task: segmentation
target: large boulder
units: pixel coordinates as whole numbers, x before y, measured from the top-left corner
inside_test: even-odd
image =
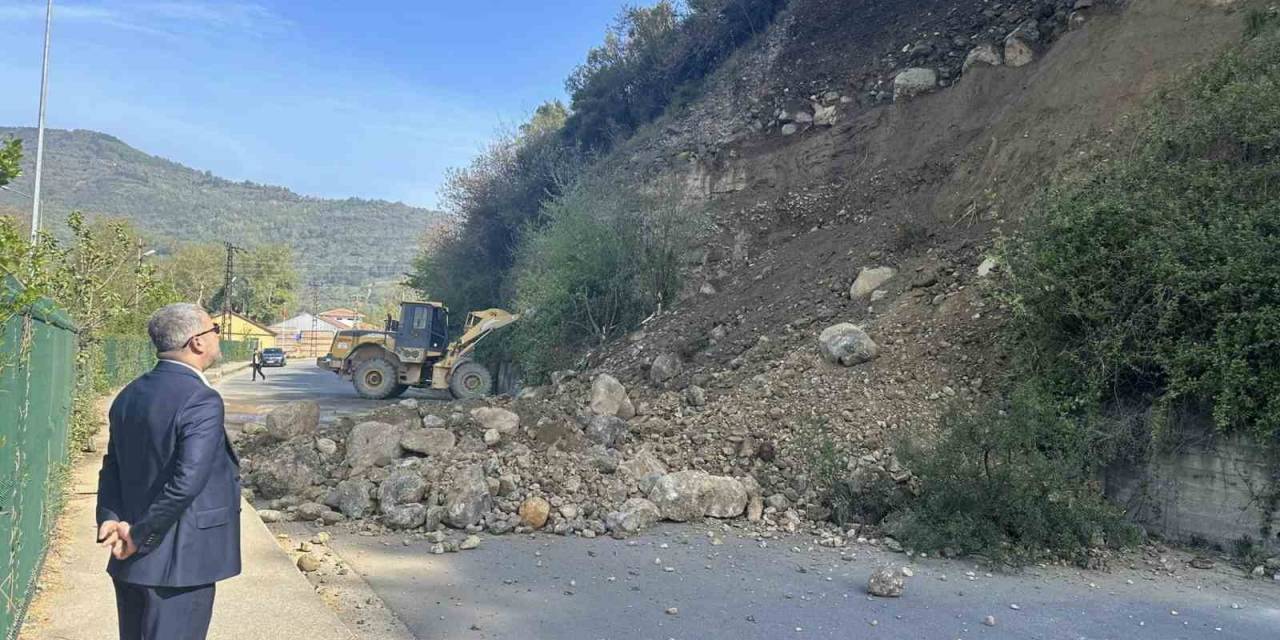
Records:
[[[612,376],[607,374],[599,374],[593,382],[589,404],[590,413],[603,416],[614,416],[626,420],[635,416],[635,410],[624,386]]]
[[[625,441],[630,429],[627,422],[614,416],[603,416],[597,415],[589,418],[585,433],[589,440],[607,447],[615,447]]]
[[[749,497],[748,492],[742,483],[733,478],[711,475],[701,471],[681,471],[665,475],[658,479],[650,490],[648,497],[659,509],[663,517],[670,520],[683,522],[707,516],[719,518],[732,518],[741,515],[745,510]]]
[[[609,513],[606,517],[606,527],[616,537],[624,537],[638,532],[650,526],[662,518],[661,510],[652,501],[642,498],[630,498],[620,506],[618,510]]]
[[[372,467],[384,466],[399,458],[402,452],[400,441],[404,430],[402,426],[379,422],[362,422],[353,427],[347,443],[346,463],[350,466],[352,475],[360,473]]]
[[[492,509],[493,501],[483,469],[480,465],[471,465],[456,476],[445,494],[445,504],[444,523],[455,528],[464,528],[479,522],[485,513]]]
[[[495,430],[499,433],[505,435],[515,433],[519,427],[520,421],[519,415],[506,409],[491,407],[482,407],[471,410],[470,415],[473,421],[477,424],[481,431]]]
[[[518,513],[521,523],[534,529],[541,529],[546,523],[549,517],[551,506],[544,498],[534,496],[525,499],[518,508]]]
[[[824,329],[818,337],[819,350],[823,358],[829,362],[841,364],[845,366],[853,366],[874,359],[878,354],[878,347],[861,328],[849,323],[842,323]]]
[[[430,456],[437,456],[447,453],[455,448],[457,439],[453,432],[443,428],[427,428],[408,431],[403,434],[400,441],[400,445],[403,449]]]
[[[270,411],[266,417],[266,431],[270,437],[276,440],[283,441],[299,436],[312,434],[316,431],[319,421],[319,405],[315,401],[307,400],[300,400],[286,403]]]
[[[905,579],[900,571],[891,566],[881,566],[874,571],[869,578],[867,590],[871,595],[882,597],[900,597],[905,589]]]
[[[361,518],[370,513],[373,507],[372,496],[374,489],[373,483],[363,479],[349,479],[339,483],[327,496],[324,503],[346,516],[355,519]]]
[[[682,369],[682,361],[678,355],[671,353],[663,353],[656,357],[650,366],[649,375],[650,381],[656,385],[661,385],[679,374]]]
[[[423,504],[412,503],[383,508],[383,521],[388,528],[401,530],[417,528],[424,525],[427,518],[427,509]]]
[[[276,499],[291,495],[297,495],[323,480],[321,456],[309,442],[296,440],[284,444],[266,453],[254,461],[249,481],[255,487],[257,496],[267,499]]]
[[[379,485],[378,492],[379,508],[385,515],[392,506],[421,502],[426,488],[426,482],[415,469],[396,469]]]
[[[1035,59],[1037,49],[1040,42],[1040,36],[1038,24],[1035,20],[1027,20],[1007,36],[1004,42],[1004,61],[1007,66],[1014,67],[1020,67],[1030,63]]]
[[[909,68],[898,73],[894,78],[893,85],[895,102],[915,97],[919,95],[933,91],[938,86],[938,75],[934,69],[926,68]]]
[[[893,267],[877,267],[875,268],[863,268],[857,277],[850,290],[850,298],[856,300],[867,296],[893,278],[897,272]]]
[[[1000,66],[1004,62],[1002,52],[994,45],[989,43],[985,43],[977,46],[968,53],[962,65],[962,72],[968,72],[972,67],[980,65],[993,66]]]

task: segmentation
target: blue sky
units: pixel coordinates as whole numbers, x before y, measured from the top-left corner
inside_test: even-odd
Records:
[[[99,130],[116,136],[135,147],[230,179],[282,185],[311,196],[381,198],[434,207],[446,168],[465,165],[497,132],[514,127],[544,100],[563,96],[563,80],[602,36],[624,2],[612,0],[493,0],[477,3],[433,0],[309,1],[168,0],[55,0],[47,126]],[[0,88],[0,126],[35,126],[45,1],[41,0],[0,0]]]

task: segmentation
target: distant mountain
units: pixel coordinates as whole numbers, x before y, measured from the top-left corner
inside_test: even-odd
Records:
[[[263,244],[284,244],[293,248],[303,281],[315,279],[328,283],[354,285],[393,278],[410,267],[420,233],[439,213],[388,201],[355,199],[335,200],[303,196],[281,187],[229,181],[138,150],[110,135],[86,130],[47,130],[42,201],[49,220],[64,221],[70,211],[129,219],[157,241],[182,240],[209,242],[229,241],[247,247]],[[35,129],[0,127],[0,139],[21,138],[24,146],[24,174],[9,187],[28,195],[32,190],[35,149]],[[27,197],[0,189],[0,211],[30,210]]]

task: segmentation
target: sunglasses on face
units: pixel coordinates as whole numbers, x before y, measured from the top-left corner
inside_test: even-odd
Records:
[[[219,335],[221,332],[219,323],[213,323],[212,328],[193,335],[184,343],[184,347],[189,346],[190,342],[197,337],[211,333]]]

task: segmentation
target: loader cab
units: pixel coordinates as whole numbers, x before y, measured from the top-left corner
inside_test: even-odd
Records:
[[[388,330],[395,333],[397,350],[404,349],[419,349],[427,353],[442,353],[446,350],[448,342],[448,311],[442,304],[430,302],[402,302],[401,307],[401,316],[399,321],[389,321]]]

